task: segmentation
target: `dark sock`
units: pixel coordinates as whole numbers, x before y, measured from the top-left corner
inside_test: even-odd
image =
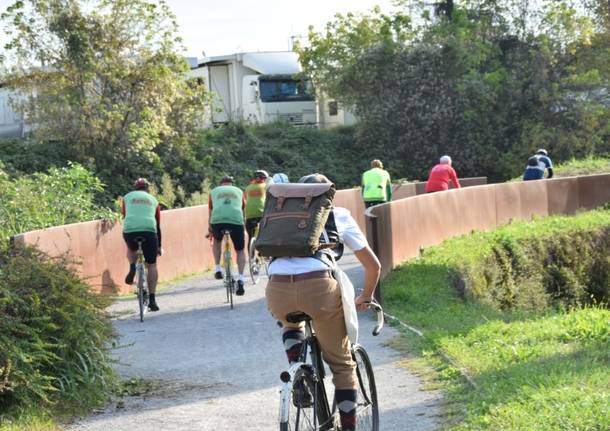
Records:
[[[356,428],[356,403],[357,391],[354,389],[337,389],[335,392],[335,397],[338,409],[339,409],[342,431],[354,431]]]
[[[304,332],[298,329],[293,329],[287,331],[283,333],[282,337],[287,357],[290,364],[298,361],[302,346],[305,339],[305,335]]]
[[[153,303],[157,302],[155,300],[155,294],[151,293],[149,295],[149,303]]]
[[[128,271],[133,272],[137,271],[136,270],[136,264],[134,263],[130,263],[130,270]]]

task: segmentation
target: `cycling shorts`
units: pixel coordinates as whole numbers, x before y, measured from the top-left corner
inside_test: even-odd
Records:
[[[141,237],[146,240],[142,243],[142,248],[146,264],[155,264],[157,259],[159,247],[158,242],[157,234],[152,232],[145,231],[143,232],[135,232],[123,233],[123,237],[129,249],[133,251],[138,251],[138,244],[136,240],[137,237]]]
[[[216,241],[222,241],[223,237],[223,230],[230,230],[230,236],[236,251],[240,251],[244,249],[245,241],[245,233],[243,225],[239,225],[224,223],[220,223],[216,224],[210,224],[213,232],[213,236]]]
[[[257,218],[252,218],[246,219],[246,230],[248,234],[249,240],[251,240],[254,235],[256,228],[260,222],[261,218],[262,217],[255,217]]]

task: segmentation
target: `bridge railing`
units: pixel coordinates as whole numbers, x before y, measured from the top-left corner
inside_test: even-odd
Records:
[[[382,277],[386,276],[391,270],[408,259],[418,256],[422,248],[438,244],[449,238],[475,231],[489,231],[513,220],[528,220],[535,216],[541,217],[558,214],[573,214],[579,210],[593,209],[610,202],[610,174],[584,176],[534,181],[485,185],[414,196],[369,208],[366,213],[369,243],[373,245],[382,265]]]
[[[122,237],[122,224],[99,220],[42,229],[13,236],[13,243],[35,245],[49,255],[67,255],[77,263],[76,268],[94,289],[101,292],[109,292],[128,293],[128,287],[123,282],[128,267],[126,259],[126,250]],[[159,274],[160,280],[169,280],[179,276],[212,267],[214,263],[208,240],[204,238],[208,225],[208,205],[163,211],[161,216],[164,256],[158,259]],[[362,228],[366,229],[365,209],[359,188],[338,191],[335,204],[346,207],[350,210]],[[395,185],[394,198],[401,198],[423,192],[424,183],[405,183]],[[485,177],[460,180],[465,185],[486,183]]]

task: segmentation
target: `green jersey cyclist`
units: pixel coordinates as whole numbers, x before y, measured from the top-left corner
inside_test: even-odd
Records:
[[[246,201],[245,212],[245,225],[249,240],[253,237],[255,230],[262,217],[264,209],[267,183],[266,182],[269,176],[267,172],[263,170],[256,170],[250,183],[245,190],[245,197]]]
[[[145,240],[142,244],[143,253],[147,268],[147,281],[149,293],[149,311],[159,311],[155,296],[156,287],[158,279],[158,272],[156,263],[157,255],[162,256],[160,218],[160,207],[157,200],[148,193],[149,187],[148,180],[139,177],[135,182],[133,191],[124,196],[121,202],[121,211],[124,218],[123,231],[123,237],[127,246],[127,257],[131,266],[125,280],[126,284],[132,284],[136,273],[136,265],[138,245],[136,238],[141,237]]]
[[[214,239],[212,247],[215,264],[215,279],[222,279],[223,277],[220,261],[221,255],[221,247],[224,231],[228,230],[236,252],[238,268],[238,275],[236,295],[240,296],[245,293],[244,286],[244,270],[246,262],[244,222],[244,215],[245,201],[243,192],[237,187],[233,185],[233,178],[230,176],[225,176],[220,180],[220,185],[216,187],[210,192],[209,199],[209,219],[210,223],[209,230]]]

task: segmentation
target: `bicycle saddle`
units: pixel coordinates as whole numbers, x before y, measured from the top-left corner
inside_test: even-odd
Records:
[[[304,321],[310,321],[312,320],[310,316],[303,312],[298,311],[296,312],[292,312],[286,315],[286,320],[290,323],[300,323]]]
[[[139,243],[144,243],[146,242],[146,238],[145,237],[137,236],[139,237],[135,237],[135,241]]]

